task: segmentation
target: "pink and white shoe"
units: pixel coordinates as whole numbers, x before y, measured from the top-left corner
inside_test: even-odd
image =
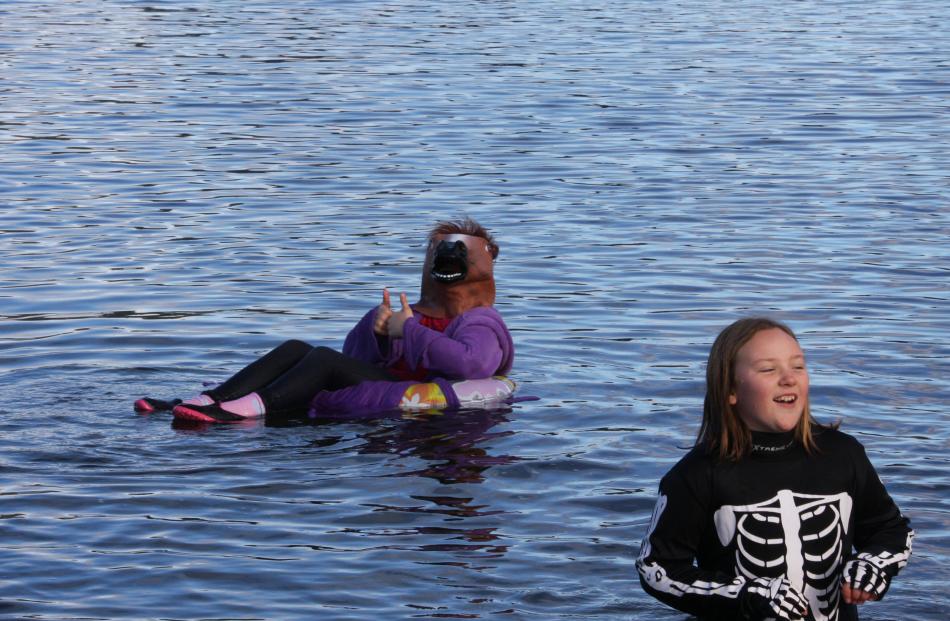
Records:
[[[245,417],[223,409],[219,404],[202,405],[186,404],[183,403],[175,406],[171,411],[175,419],[212,423],[230,423],[244,421],[252,417]]]
[[[203,405],[208,405],[215,402],[208,394],[200,393],[192,397],[185,399],[184,401],[180,399],[164,400],[148,397],[144,397],[136,401],[133,406],[134,410],[141,413],[151,413],[151,412],[172,410],[176,406],[180,404]]]
[[[169,401],[148,397],[144,397],[135,401],[133,407],[136,412],[143,413],[150,413],[158,411],[164,411],[171,410],[176,406],[181,403],[181,399],[174,399]]]

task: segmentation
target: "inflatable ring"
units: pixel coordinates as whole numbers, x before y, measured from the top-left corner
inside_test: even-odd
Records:
[[[506,402],[513,396],[516,386],[513,381],[503,376],[495,376],[490,378],[456,381],[448,385],[453,394],[454,400],[445,394],[444,384],[434,382],[413,384],[408,387],[403,394],[399,405],[400,409],[409,411],[430,410],[442,410],[450,407],[490,409]]]
[[[346,419],[375,418],[388,412],[418,413],[471,408],[486,409],[496,408],[510,402],[517,384],[503,376],[467,380],[452,380],[436,378],[429,382],[394,381],[370,381],[333,391],[322,391],[313,398],[308,414],[311,418]]]

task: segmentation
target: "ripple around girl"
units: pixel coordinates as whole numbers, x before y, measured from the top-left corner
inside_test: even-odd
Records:
[[[494,309],[495,289],[493,266],[500,250],[492,235],[476,221],[468,218],[460,221],[441,221],[431,228],[423,270],[420,300],[411,306],[405,293],[400,294],[400,308],[392,308],[388,289],[383,290],[381,303],[367,312],[346,337],[342,352],[296,340],[287,340],[216,387],[184,401],[164,401],[146,397],[135,402],[138,412],[172,407],[175,418],[207,422],[233,422],[269,415],[297,415],[308,411],[311,417],[357,417],[399,408],[434,409],[497,403],[510,397],[515,385],[503,377],[512,367],[514,352],[513,340],[500,314]]]

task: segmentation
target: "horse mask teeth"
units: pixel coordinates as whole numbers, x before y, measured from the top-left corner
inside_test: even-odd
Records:
[[[460,233],[432,235],[427,248],[419,301],[415,307],[420,312],[436,317],[455,317],[475,307],[494,305],[495,297],[495,284],[493,275],[494,259],[491,246],[485,238]]]
[[[468,251],[464,242],[460,240],[451,241],[443,240],[438,245],[434,253],[431,274],[436,281],[444,283],[458,282],[466,278],[468,271]]]

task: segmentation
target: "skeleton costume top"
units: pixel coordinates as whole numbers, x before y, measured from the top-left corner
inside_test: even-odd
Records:
[[[844,579],[882,597],[891,579],[909,559],[913,532],[882,484],[859,442],[845,433],[815,426],[812,433],[818,450],[809,455],[791,433],[753,432],[753,452],[737,462],[722,461],[695,446],[660,482],[658,501],[636,565],[645,591],[674,608],[707,620],[764,619],[807,619],[811,621],[856,621],[857,606],[844,604],[840,587]],[[796,596],[783,601],[781,588]],[[806,603],[809,611],[803,618],[794,609],[802,612]],[[774,602],[771,609],[763,608],[763,602]]]

